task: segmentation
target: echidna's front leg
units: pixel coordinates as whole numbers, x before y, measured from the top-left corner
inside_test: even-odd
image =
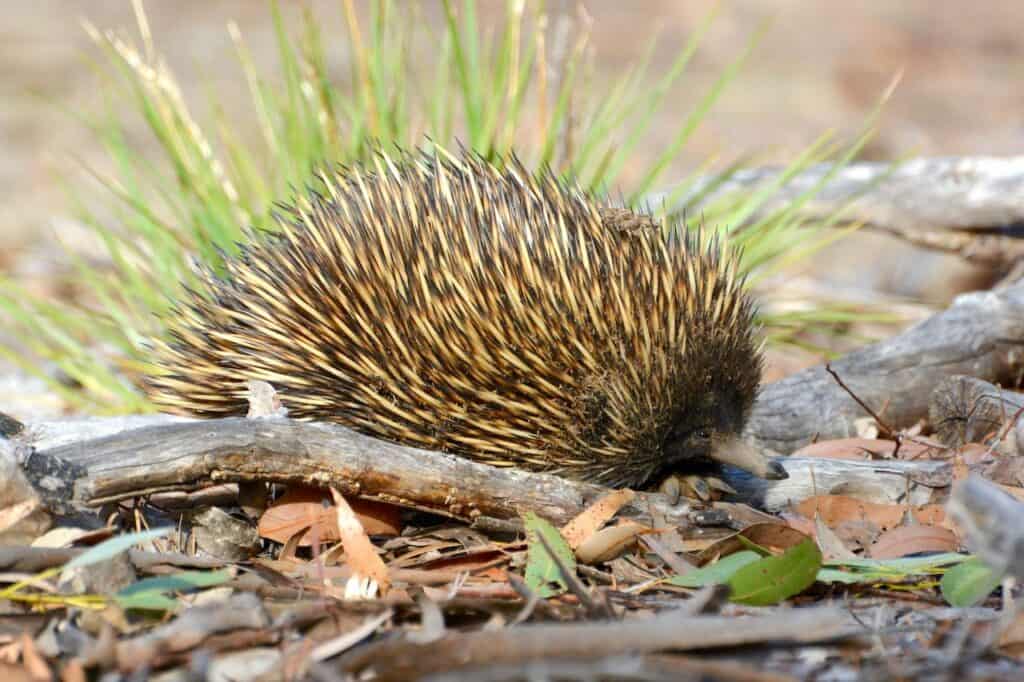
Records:
[[[722,493],[736,494],[736,490],[719,478],[711,475],[706,476],[694,474],[683,475],[679,474],[674,474],[665,478],[659,486],[658,491],[668,496],[672,504],[676,504],[683,498],[695,499],[704,502],[709,502],[719,498]]]

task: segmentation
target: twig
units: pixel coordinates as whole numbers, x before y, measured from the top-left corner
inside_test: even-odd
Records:
[[[885,435],[892,439],[897,432],[885,422],[878,413],[871,408],[852,391],[832,368],[830,363],[825,363],[825,369],[832,377],[839,386],[859,405],[873,418]]]

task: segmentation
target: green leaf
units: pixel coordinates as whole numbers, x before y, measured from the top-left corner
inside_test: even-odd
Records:
[[[184,591],[223,584],[233,577],[232,571],[228,570],[218,571],[184,571],[170,575],[147,578],[126,587],[117,593],[119,597],[150,591],[163,593]]]
[[[167,596],[159,592],[151,592],[147,591],[125,596],[115,595],[115,600],[122,609],[129,610],[161,611],[165,612],[176,611],[181,604],[178,600]]]
[[[943,553],[932,556],[882,560],[876,559],[858,558],[826,561],[822,570],[818,572],[817,580],[824,583],[867,584],[901,581],[915,575],[933,575],[945,572],[950,566],[954,566],[970,559],[969,555],[954,553]]]
[[[64,566],[65,570],[87,566],[107,560],[129,549],[134,545],[169,535],[175,531],[173,527],[157,529],[122,535],[107,540],[72,559]]]
[[[129,609],[154,610],[168,611],[177,609],[178,601],[167,596],[167,593],[189,591],[194,589],[219,585],[233,578],[233,572],[229,570],[220,571],[184,571],[172,575],[151,577],[137,582],[124,588],[115,595],[115,599],[122,608]]]
[[[822,564],[822,554],[812,539],[807,539],[778,556],[764,557],[737,570],[727,582],[732,589],[731,600],[738,603],[759,606],[775,604],[799,593],[814,583],[815,579]]]
[[[928,556],[893,559],[879,559],[861,558],[839,559],[825,561],[823,566],[836,568],[845,567],[887,572],[891,574],[903,574],[925,572],[931,572],[944,567],[957,564],[970,559],[970,555],[952,552],[947,552]]]
[[[549,547],[569,571],[574,571],[576,567],[575,557],[571,549],[555,527],[531,511],[523,517],[527,532],[528,550],[525,578],[526,584],[543,599],[560,594],[568,588],[557,565],[539,539],[543,537]]]
[[[972,557],[967,560],[955,566],[947,571],[940,582],[941,591],[947,602],[956,607],[968,607],[978,604],[991,594],[1000,584],[1003,577],[1001,573],[994,571],[978,557]]]
[[[714,563],[681,575],[674,576],[667,580],[667,584],[680,587],[695,588],[713,584],[725,584],[741,568],[761,559],[761,555],[754,551],[742,550],[721,559]]]

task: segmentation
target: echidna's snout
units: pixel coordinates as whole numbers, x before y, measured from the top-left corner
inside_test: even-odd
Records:
[[[789,477],[785,469],[778,460],[768,456],[761,450],[734,435],[727,435],[715,439],[710,450],[709,457],[714,461],[735,466],[763,479],[774,480],[781,480]]]

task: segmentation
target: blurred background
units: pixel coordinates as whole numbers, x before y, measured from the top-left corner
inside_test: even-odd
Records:
[[[884,160],[917,155],[1024,154],[1024,51],[1024,4],[1018,0],[992,0],[971,4],[875,0],[852,3],[763,0],[725,0],[682,79],[670,89],[668,102],[654,114],[651,130],[626,161],[617,183],[628,186],[656,159],[703,94],[739,54],[766,20],[772,20],[765,35],[663,177],[681,178],[714,159],[719,167],[753,153],[756,165],[789,162],[824,132],[835,129],[840,136],[854,136],[895,76],[903,76],[884,108],[877,132],[860,154],[861,159]],[[132,0],[37,0],[5,5],[0,38],[0,271],[35,293],[60,296],[66,292],[53,240],[75,241],[78,229],[64,189],[83,180],[89,167],[102,174],[112,165],[89,121],[102,105],[99,51],[83,24],[138,35]],[[150,0],[144,3],[156,50],[165,58],[193,112],[203,120],[214,98],[229,122],[237,106],[237,137],[244,141],[260,134],[227,23],[236,22],[259,73],[275,74],[279,56],[268,4],[249,0]],[[551,49],[556,49],[559,16],[585,17],[595,69],[590,85],[598,91],[643,56],[657,33],[658,40],[647,75],[652,89],[715,3],[705,0],[560,0],[546,3],[554,31]],[[863,234],[815,259],[808,269],[841,282],[883,290],[939,305],[977,281],[977,274],[955,257],[931,253],[916,253],[913,272],[897,266],[910,248],[887,237]],[[349,51],[331,44],[346,38],[344,3],[337,0],[294,2],[280,2],[286,25],[295,25],[302,8],[311,8],[322,26],[328,72],[342,87],[350,76]],[[505,1],[481,0],[476,5],[482,27],[500,21],[506,10]],[[440,28],[446,19],[441,1],[425,0],[414,19]],[[128,125],[128,140],[142,155],[153,140],[140,121],[136,138]],[[367,2],[353,3],[364,18]]]
[[[884,159],[903,154],[1016,154],[1024,151],[1024,50],[1024,4],[1015,0],[990,0],[972,4],[968,13],[961,3],[872,0],[854,3],[760,0],[725,0],[683,83],[672,94],[681,113],[693,104],[687,93],[703,91],[734,57],[765,18],[775,19],[760,45],[683,151],[675,169],[681,176],[715,154],[727,160],[748,152],[761,152],[766,160],[786,161],[826,129],[855,130],[895,74],[903,72],[902,82],[885,109],[880,129],[863,156]],[[97,105],[96,50],[82,26],[85,19],[99,28],[135,29],[131,0],[36,0],[29,3],[8,3],[0,24],[0,137],[4,148],[0,160],[0,266],[8,270],[61,212],[62,194],[53,172],[76,158],[101,167],[105,160],[88,128],[74,124],[65,111],[84,112]],[[277,57],[267,4],[250,0],[149,0],[145,5],[156,44],[199,112],[210,87],[226,100],[245,97],[245,87],[226,26],[236,21],[258,62],[270,71]],[[590,18],[595,61],[602,73],[617,74],[642,56],[652,34],[660,33],[651,73],[668,68],[681,45],[714,3],[704,0],[644,0],[630,4],[611,0],[588,0],[582,4]],[[340,80],[348,73],[343,50],[330,50],[330,36],[343,36],[341,3],[331,0],[300,3],[315,8]],[[650,141],[628,163],[623,176],[628,181],[631,167],[642,168],[658,150]],[[659,113],[654,125],[670,135],[678,124],[671,104]],[[480,0],[480,22],[502,16],[504,2]],[[423,2],[423,14],[437,22],[444,21],[439,2]],[[548,2],[551,13],[570,12],[576,0]],[[299,3],[282,2],[284,16],[296,14]]]

